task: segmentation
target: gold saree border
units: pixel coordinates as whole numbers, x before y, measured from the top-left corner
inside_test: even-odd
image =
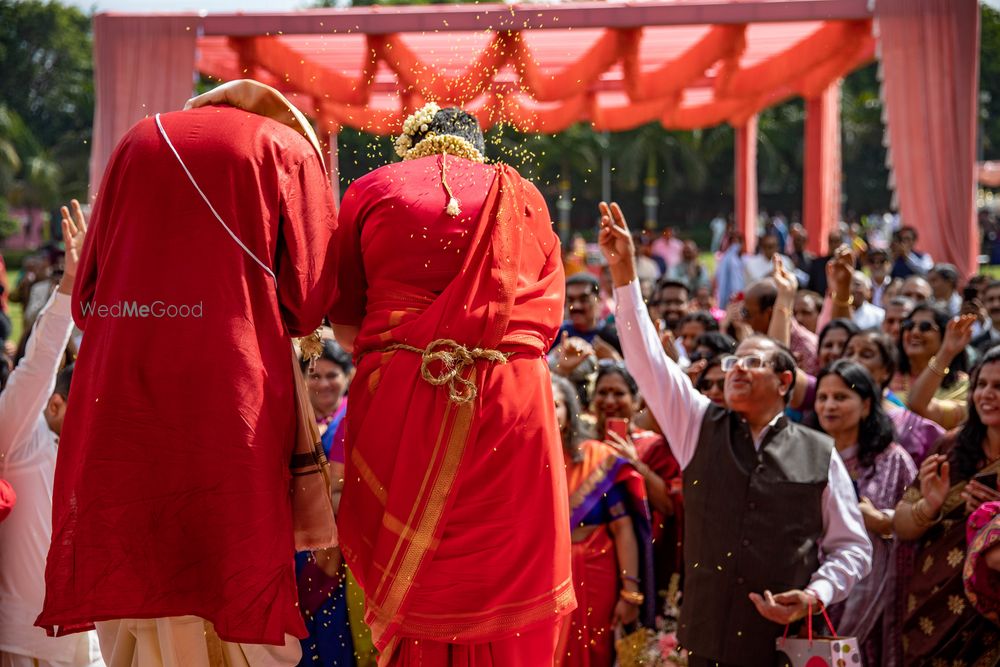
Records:
[[[401,622],[407,637],[452,641],[474,640],[492,634],[511,632],[534,624],[547,618],[557,618],[572,608],[575,603],[575,594],[571,577],[543,595],[538,602],[538,596],[528,601],[500,606],[497,610],[509,608],[504,614],[493,613],[487,618],[480,618],[484,612],[465,615],[442,615],[439,622],[428,616],[408,614]],[[383,610],[377,608],[369,611],[373,616],[384,622],[390,622]]]
[[[617,461],[617,456],[608,452],[604,459],[597,463],[595,468],[592,472],[585,476],[579,485],[570,493],[569,500],[571,511],[576,509],[601,481],[606,477],[608,473]],[[576,465],[584,465],[588,462],[584,461]]]
[[[443,515],[445,503],[450,496],[468,440],[475,408],[474,404],[468,403],[457,406],[448,401],[442,424],[431,458],[432,462],[437,460],[443,442],[444,454],[439,468],[434,475],[432,467],[425,472],[417,498],[405,527],[412,535],[409,539],[401,538],[397,543],[393,553],[386,565],[388,571],[395,572],[392,576],[383,576],[372,597],[377,600],[382,596],[388,582],[389,586],[384,595],[384,602],[378,604],[381,630],[396,617],[413,584],[418,569],[433,542],[435,533]],[[475,382],[475,367],[471,367],[466,379]],[[399,552],[402,547],[403,551],[400,559]],[[393,567],[398,558],[398,567]],[[427,506],[420,512],[421,505]]]

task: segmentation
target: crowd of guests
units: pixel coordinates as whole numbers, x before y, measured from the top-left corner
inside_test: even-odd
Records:
[[[871,570],[829,611],[839,634],[859,639],[866,665],[1000,664],[1000,552],[996,540],[1000,507],[1000,415],[1000,347],[1000,282],[980,274],[963,279],[954,265],[937,263],[918,246],[917,231],[909,227],[878,229],[868,236],[857,226],[838,228],[829,235],[830,254],[816,258],[805,250],[807,235],[800,225],[768,226],[748,255],[745,240],[731,228],[712,244],[717,248],[715,275],[707,270],[693,242],[634,233],[636,280],[663,352],[713,405],[726,407],[726,383],[747,344],[763,338],[792,354],[795,378],[788,393],[785,418],[829,435],[851,478],[855,500],[871,543]],[[572,244],[567,257],[567,321],[550,356],[558,404],[580,404],[585,437],[574,423],[567,446],[579,439],[585,451],[602,449],[644,478],[651,525],[656,613],[662,616],[671,574],[683,574],[685,497],[680,480],[690,472],[677,462],[679,444],[663,436],[676,426],[655,422],[656,405],[645,404],[640,393],[650,357],[630,353],[621,321],[620,289],[613,286],[606,266],[588,263]],[[578,637],[589,644],[592,661],[568,651],[565,664],[613,664],[605,657],[613,648],[613,630],[622,619],[615,606],[615,590],[630,592],[636,584],[623,576],[612,577],[613,561],[602,571],[610,583],[601,584],[595,558],[622,550],[587,544],[592,517],[574,524],[574,564],[578,587],[587,590],[588,605],[574,617]],[[580,454],[566,449],[572,504]],[[607,431],[608,419],[628,419],[624,437]],[[603,606],[594,605],[597,585],[610,587]],[[676,393],[651,401],[684,402]],[[628,475],[606,463],[624,481]]]
[[[739,396],[740,376],[772,369],[780,414],[759,437],[766,443],[782,430],[792,447],[826,434],[836,452],[829,473],[842,463],[854,489],[850,496],[871,546],[836,535],[823,516],[820,569],[838,552],[859,581],[840,594],[807,587],[803,600],[826,604],[839,633],[857,638],[868,665],[1000,664],[1000,282],[976,275],[963,280],[954,266],[934,263],[911,227],[887,232],[888,248],[880,248],[852,227],[829,234],[830,255],[816,258],[806,251],[806,230],[780,220],[755,241],[753,254],[734,230],[719,231],[715,273],[702,262],[696,244],[666,234],[654,240],[639,233],[630,241],[639,291],[633,305],[644,310],[655,329],[653,349],[637,337],[645,322],[626,309],[633,298],[612,280],[606,243],[604,264],[574,243],[566,254],[566,319],[548,356],[558,425],[564,447],[577,610],[562,623],[556,664],[602,667],[616,664],[616,641],[636,627],[661,628],[675,621],[675,605],[713,604],[697,561],[716,546],[684,544],[696,520],[702,534],[714,528],[703,520],[713,501],[694,476],[721,464],[706,454],[706,424],[732,414],[753,426],[756,396]],[[72,374],[74,345],[65,304],[50,295],[70,290],[75,263],[56,253],[29,259],[16,286],[4,286],[4,295],[24,304],[23,340],[6,342],[0,372],[0,423],[0,650],[32,654],[40,631],[15,613],[37,602],[46,545],[47,518],[25,506],[45,495]],[[363,596],[337,549],[298,555],[299,602],[311,636],[302,642],[302,665],[374,665],[377,658],[364,622]],[[345,416],[355,365],[328,331],[320,358],[302,366],[334,479],[343,478]],[[51,664],[102,665],[92,638],[75,634],[74,644],[40,656]],[[759,614],[776,628],[782,603],[757,598]],[[795,492],[763,489],[763,493],[792,504]],[[752,489],[739,501],[753,510]]]

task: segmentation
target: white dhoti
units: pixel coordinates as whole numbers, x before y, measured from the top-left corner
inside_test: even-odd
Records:
[[[301,658],[301,647],[298,639],[286,633],[284,646],[233,643],[221,640],[215,633],[211,624],[196,615],[153,619],[125,619],[95,623],[106,667],[295,667]]]

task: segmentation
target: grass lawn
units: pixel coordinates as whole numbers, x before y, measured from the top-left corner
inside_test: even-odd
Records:
[[[12,320],[13,330],[10,340],[17,342],[20,340],[23,324],[21,304],[15,303],[9,303],[9,316]],[[8,285],[13,289],[20,277],[20,270],[7,270]]]

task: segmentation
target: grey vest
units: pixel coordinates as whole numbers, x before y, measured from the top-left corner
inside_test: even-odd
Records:
[[[822,534],[822,495],[827,485],[833,442],[828,436],[781,418],[767,434],[759,451],[755,451],[749,426],[738,414],[712,405],[705,414],[695,455],[684,471],[685,532],[684,537],[685,580],[678,637],[682,646],[701,657],[735,665],[771,667],[775,664],[775,638],[781,635],[784,627],[762,618],[748,597],[749,592],[763,593],[765,589],[775,593],[804,588],[819,565],[818,542]]]

